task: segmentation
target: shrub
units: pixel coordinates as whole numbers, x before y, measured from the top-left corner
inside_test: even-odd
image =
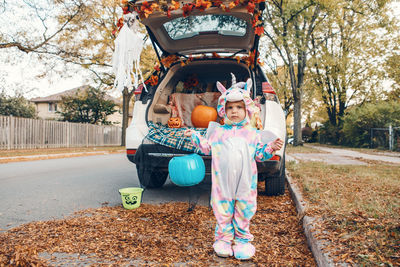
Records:
[[[319,140],[320,143],[326,143],[333,144],[338,145],[336,144],[341,144],[343,139],[343,134],[341,128],[338,126],[333,125],[328,121],[327,121],[323,123],[323,125],[319,128],[318,132]]]
[[[393,126],[400,126],[400,102],[396,101],[392,101],[390,102],[369,103],[350,109],[344,117],[343,130],[344,138],[344,144],[356,147],[368,147],[370,142],[370,128],[387,128],[390,124]]]
[[[21,117],[26,118],[36,118],[36,113],[34,105],[32,104],[25,98],[22,95],[18,94],[17,95],[12,97],[5,94],[5,92],[0,92],[0,115],[9,116]]]

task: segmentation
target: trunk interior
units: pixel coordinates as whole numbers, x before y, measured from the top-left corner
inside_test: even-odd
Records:
[[[147,117],[147,121],[151,121],[154,123],[159,123],[166,125],[171,116],[181,118],[185,126],[193,127],[190,118],[191,112],[196,105],[203,104],[216,108],[220,93],[216,87],[216,82],[219,81],[227,88],[231,87],[232,73],[236,76],[236,81],[246,81],[250,76],[250,71],[246,65],[233,60],[213,60],[194,61],[189,65],[182,66],[179,64],[172,66],[158,86],[152,102],[148,110]]]

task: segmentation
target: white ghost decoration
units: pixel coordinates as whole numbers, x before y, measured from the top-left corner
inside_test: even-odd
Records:
[[[124,15],[124,24],[115,40],[115,50],[112,59],[113,71],[115,75],[114,88],[115,88],[122,92],[125,87],[130,88],[133,86],[137,88],[139,84],[139,75],[144,85],[142,74],[140,68],[140,57],[143,47],[143,41],[139,34],[139,29],[138,14],[135,12]],[[132,80],[131,74],[133,77],[133,83]],[[144,86],[146,91],[147,91],[146,87]]]

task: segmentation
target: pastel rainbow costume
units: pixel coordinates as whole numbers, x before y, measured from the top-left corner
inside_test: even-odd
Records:
[[[191,135],[192,143],[207,155],[212,154],[212,180],[211,203],[217,222],[215,233],[215,242],[213,246],[215,251],[219,256],[226,257],[234,255],[239,259],[250,259],[255,253],[255,247],[249,242],[253,240],[253,236],[250,232],[250,221],[256,212],[257,204],[257,170],[256,161],[264,161],[272,157],[273,149],[268,145],[261,143],[261,137],[258,131],[250,125],[251,116],[255,113],[256,107],[249,94],[251,81],[236,83],[233,75],[232,87],[227,90],[221,83],[217,82],[217,86],[222,94],[218,101],[218,115],[224,118],[225,126],[212,122],[209,126],[205,138],[196,132]],[[243,121],[235,123],[229,120],[225,113],[225,105],[227,101],[240,101],[244,101],[246,107],[247,115]],[[232,251],[231,241],[235,242]]]

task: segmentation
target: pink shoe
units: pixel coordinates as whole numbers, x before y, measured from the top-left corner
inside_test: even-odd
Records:
[[[248,260],[252,258],[254,256],[255,252],[255,247],[250,243],[248,242],[244,243],[238,242],[233,246],[233,250],[235,258],[241,260]]]
[[[232,243],[221,240],[218,240],[214,242],[213,247],[216,254],[220,257],[226,257],[233,256],[233,252],[232,249],[231,244]]]

